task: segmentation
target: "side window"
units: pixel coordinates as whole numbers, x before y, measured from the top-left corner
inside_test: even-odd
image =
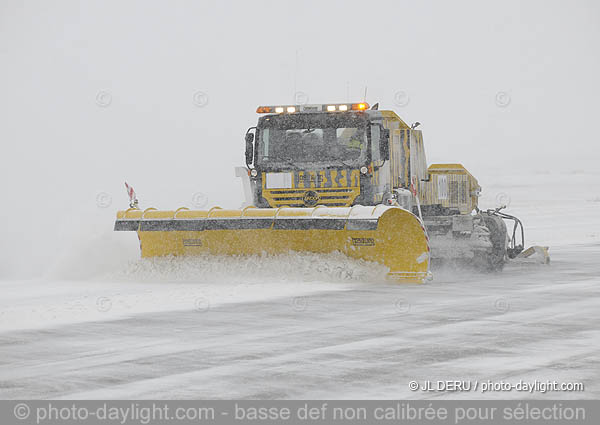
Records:
[[[262,148],[262,156],[269,156],[269,132],[270,132],[269,128],[265,128],[261,130]]]
[[[372,162],[376,162],[380,161],[380,149],[379,145],[380,137],[380,129],[378,125],[370,125],[371,137],[371,152]]]

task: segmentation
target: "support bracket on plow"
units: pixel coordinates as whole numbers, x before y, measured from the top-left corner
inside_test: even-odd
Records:
[[[540,263],[545,264],[550,264],[549,247],[545,246],[531,246],[519,254],[516,258],[530,258],[536,256],[539,260]]]

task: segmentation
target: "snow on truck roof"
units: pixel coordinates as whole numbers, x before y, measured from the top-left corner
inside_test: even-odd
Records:
[[[476,178],[461,164],[455,163],[448,163],[444,164],[431,164],[428,168],[428,172],[449,172],[457,174],[465,174],[469,176],[474,179]]]

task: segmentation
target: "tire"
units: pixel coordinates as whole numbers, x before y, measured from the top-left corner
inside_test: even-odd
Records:
[[[476,258],[476,263],[483,271],[490,272],[494,272],[502,270],[506,261],[507,245],[507,229],[503,219],[496,216],[485,214],[482,214],[484,222],[490,233],[490,237],[492,245],[492,251]]]

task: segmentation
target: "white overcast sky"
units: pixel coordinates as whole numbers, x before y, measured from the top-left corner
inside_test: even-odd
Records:
[[[0,111],[2,226],[0,277],[36,273],[52,262],[55,241],[71,231],[79,218],[82,229],[111,229],[115,209],[127,206],[123,183],[126,179],[136,187],[144,205],[170,208],[188,204],[193,193],[205,192],[210,204],[236,208],[242,199],[241,186],[233,176],[233,166],[243,164],[243,134],[256,120],[256,105],[293,102],[294,90],[304,92],[312,104],[362,99],[367,86],[367,102],[380,102],[380,109],[393,109],[408,122],[421,121],[429,162],[461,162],[478,177],[511,172],[590,172],[598,169],[598,122],[600,87],[600,3],[593,1],[281,1],[0,1]],[[96,200],[99,193],[110,194],[112,205],[98,209]],[[92,209],[96,215],[92,221],[80,220]]]

